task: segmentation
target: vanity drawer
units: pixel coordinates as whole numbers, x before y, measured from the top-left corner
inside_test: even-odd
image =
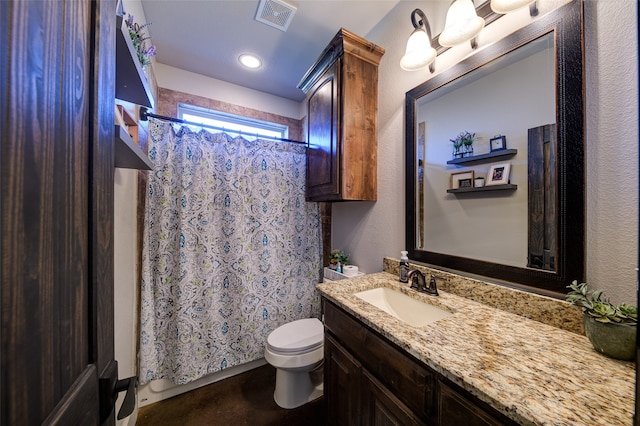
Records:
[[[334,304],[324,299],[324,316],[326,329],[346,348],[359,360],[363,367],[422,419],[426,421],[433,415],[435,404],[435,378],[434,373],[414,359],[405,354],[402,350]]]

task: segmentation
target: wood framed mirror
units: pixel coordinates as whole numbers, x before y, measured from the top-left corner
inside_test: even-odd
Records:
[[[567,282],[584,279],[584,172],[583,27],[583,3],[579,0],[573,1],[535,20],[529,25],[478,51],[468,58],[406,93],[406,241],[410,259],[441,267],[553,292],[564,293]],[[503,164],[512,171],[502,188],[468,188],[468,181],[456,191],[449,185],[451,174],[468,171],[484,175]],[[457,162],[453,155],[451,139],[465,131],[476,133],[475,152],[465,161]],[[506,150],[493,152],[490,141],[500,136],[506,137],[495,146]],[[533,66],[541,62],[542,71]]]

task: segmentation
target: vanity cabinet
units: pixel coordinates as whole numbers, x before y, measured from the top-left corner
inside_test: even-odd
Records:
[[[396,425],[404,425],[408,426],[425,424],[420,418],[419,418],[399,399],[386,387],[364,368],[362,374],[361,388],[362,398],[362,424],[375,426]]]
[[[324,355],[325,359],[325,383],[331,383],[330,391],[325,384],[325,399],[331,408],[328,412],[329,425],[354,425],[359,424],[360,408],[360,400],[361,364],[333,339],[327,335],[325,339]]]
[[[442,426],[460,425],[469,426],[497,426],[514,425],[516,423],[498,413],[494,414],[490,413],[491,408],[487,406],[481,401],[474,401],[474,397],[460,390],[456,390],[453,386],[447,384],[443,381],[438,381],[438,411],[439,413],[437,425]]]
[[[325,362],[324,391],[331,425],[417,425],[430,424],[446,426],[505,425],[516,425],[511,420],[449,381],[346,312],[330,301],[323,298],[325,326]]]
[[[377,112],[378,66],[384,49],[342,28],[302,79],[298,86],[306,94],[307,116],[307,139],[309,146],[307,157],[307,199],[311,201],[377,200]]]
[[[328,412],[330,425],[386,425],[390,424],[417,425],[422,423],[406,405],[396,397],[352,356],[349,352],[338,343],[331,336],[327,335],[325,341],[325,383],[331,383],[330,387],[325,386],[325,398],[330,408]]]

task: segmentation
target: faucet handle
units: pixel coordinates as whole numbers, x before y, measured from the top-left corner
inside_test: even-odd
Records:
[[[430,284],[436,285],[436,280],[438,279],[443,280],[446,278],[442,276],[431,275],[430,282]]]
[[[444,279],[444,277],[440,276],[431,275],[429,283],[429,285],[427,288],[428,293],[438,296],[437,285],[436,279]]]
[[[410,286],[411,289],[419,290],[419,285],[418,278],[415,274],[420,272],[417,270],[413,269],[408,272],[407,277],[409,278],[411,283]]]

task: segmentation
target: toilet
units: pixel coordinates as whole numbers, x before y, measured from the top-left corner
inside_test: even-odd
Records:
[[[280,326],[268,335],[265,351],[265,358],[267,362],[276,368],[276,383],[274,395],[274,399],[277,405],[283,408],[290,409],[298,407],[323,395],[322,375],[318,380],[317,370],[323,365],[324,337],[324,328],[322,322],[316,318],[310,318],[293,321]]]

